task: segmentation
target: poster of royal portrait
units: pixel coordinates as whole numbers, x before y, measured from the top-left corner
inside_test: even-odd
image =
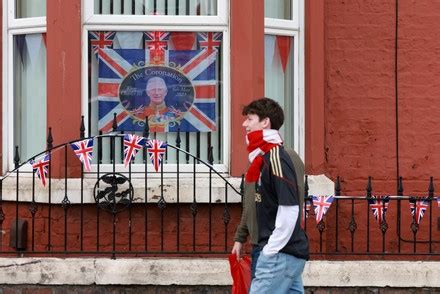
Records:
[[[119,131],[143,131],[147,116],[150,132],[175,132],[179,130],[183,132],[210,132],[217,130],[216,113],[216,105],[218,98],[218,77],[219,49],[221,45],[222,33],[194,33],[194,44],[183,49],[171,44],[171,32],[143,32],[143,48],[135,49],[113,48],[114,35],[110,32],[101,32],[104,36],[98,36],[108,41],[108,46],[97,46],[93,48],[98,61],[98,129],[105,133],[111,131],[115,113]]]

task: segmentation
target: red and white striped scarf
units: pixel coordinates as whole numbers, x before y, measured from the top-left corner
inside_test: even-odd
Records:
[[[248,157],[251,164],[246,174],[245,181],[249,183],[258,181],[263,163],[263,155],[268,152],[273,148],[277,146],[282,145],[283,142],[280,135],[278,130],[268,129],[264,129],[251,132],[246,135],[246,142],[248,146],[247,149],[249,153]]]

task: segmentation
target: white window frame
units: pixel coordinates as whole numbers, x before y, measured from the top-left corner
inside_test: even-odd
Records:
[[[94,1],[88,0],[83,0],[84,13],[83,14],[82,43],[81,80],[81,88],[82,92],[81,105],[81,111],[86,123],[89,119],[88,112],[88,62],[87,58],[88,54],[88,31],[95,31],[178,31],[201,32],[223,32],[222,51],[222,71],[221,84],[223,97],[222,98],[222,126],[223,136],[222,153],[223,163],[213,165],[213,168],[220,173],[229,174],[230,162],[229,152],[230,148],[230,107],[231,103],[230,98],[230,38],[229,34],[230,30],[227,11],[227,0],[218,0],[218,16],[166,16],[160,15],[148,16],[136,15],[132,16],[128,15],[93,15],[93,5]],[[189,172],[193,171],[193,164],[181,163],[179,167],[181,172]],[[164,172],[174,172],[176,169],[176,164],[164,164]],[[132,172],[140,172],[144,170],[144,164],[132,164]],[[100,171],[111,171],[114,166],[110,164],[100,164]],[[203,164],[196,165],[197,172],[208,171]],[[116,164],[117,170],[124,170],[123,164]],[[95,163],[92,167],[92,171],[97,171],[97,166]],[[86,134],[88,134],[88,124],[86,124]],[[174,145],[174,141],[169,143]]]
[[[3,65],[2,72],[4,73],[2,78],[3,86],[2,92],[3,96],[2,107],[3,111],[2,128],[3,132],[2,139],[2,151],[5,155],[2,164],[3,173],[14,168],[14,154],[15,150],[14,143],[14,115],[13,111],[14,99],[14,78],[14,67],[13,60],[14,36],[17,35],[39,33],[46,33],[46,17],[15,18],[15,0],[3,0],[3,27],[2,31],[3,35],[2,40],[4,45],[2,48],[2,57]]]
[[[113,25],[151,25],[153,26],[162,25],[166,26],[170,24],[181,25],[189,25],[200,26],[202,21],[204,26],[228,25],[228,1],[222,0],[217,0],[217,15],[213,16],[173,15],[156,15],[152,16],[144,15],[100,15],[94,13],[94,0],[83,0],[84,16],[83,22],[85,25],[90,24]]]
[[[294,71],[293,75],[294,83],[294,123],[295,127],[294,138],[294,148],[303,160],[305,160],[305,93],[304,88],[305,70],[304,61],[305,57],[304,46],[304,0],[291,0],[292,12],[291,10],[292,20],[277,19],[271,18],[264,18],[265,27],[264,31],[265,35],[274,35],[289,36],[294,38]]]

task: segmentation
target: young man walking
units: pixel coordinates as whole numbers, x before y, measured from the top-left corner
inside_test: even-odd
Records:
[[[290,293],[294,292],[303,293],[302,274],[305,263],[309,256],[307,238],[300,225],[300,209],[301,205],[296,172],[292,160],[282,145],[282,140],[278,132],[284,121],[283,111],[279,104],[269,98],[262,98],[251,103],[243,109],[243,113],[247,117],[242,125],[246,128],[249,157],[251,164],[246,175],[246,183],[255,186],[254,202],[256,214],[256,225],[252,228],[259,235],[253,236],[251,231],[246,227],[251,236],[252,243],[256,242],[253,252],[253,257],[261,249],[256,266],[255,277],[252,281],[250,293]],[[246,201],[243,217],[249,222],[246,218],[252,217],[252,206],[252,202]],[[241,240],[235,242],[232,253],[241,254]]]

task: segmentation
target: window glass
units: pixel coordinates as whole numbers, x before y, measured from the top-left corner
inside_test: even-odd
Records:
[[[16,7],[15,5],[16,9],[15,8],[16,13],[15,17],[17,18],[21,18],[36,17],[46,16],[46,0],[17,0],[15,1]]]
[[[118,131],[141,134],[144,128],[146,116],[148,117],[151,136],[175,145],[177,130],[181,131],[181,148],[188,151],[204,160],[208,160],[208,147],[213,146],[214,163],[220,163],[222,159],[222,116],[221,71],[222,33],[214,32],[161,32],[157,31],[141,32],[109,32],[89,31],[90,88],[89,99],[89,128],[92,135],[111,132],[115,113],[118,124]],[[166,162],[171,163],[177,162],[174,150],[168,150]],[[109,150],[103,149],[102,163],[109,162]],[[138,162],[140,162],[142,154],[138,153]],[[185,159],[180,158],[180,163],[185,163]]]
[[[274,99],[282,106],[285,114],[285,121],[281,130],[286,146],[293,148],[294,142],[294,88],[293,78],[294,70],[294,62],[293,37],[285,36],[265,35],[265,96]]]
[[[24,35],[14,35],[13,65],[14,71],[13,87],[14,93],[13,113],[14,119],[14,146],[19,146],[20,156],[23,161],[36,154],[44,150],[46,146],[46,55],[45,34],[28,34]]]
[[[94,0],[94,14],[133,15],[217,15],[217,0]]]
[[[292,20],[292,0],[265,0],[264,8],[265,10],[265,17],[268,18],[274,18],[279,19]]]

